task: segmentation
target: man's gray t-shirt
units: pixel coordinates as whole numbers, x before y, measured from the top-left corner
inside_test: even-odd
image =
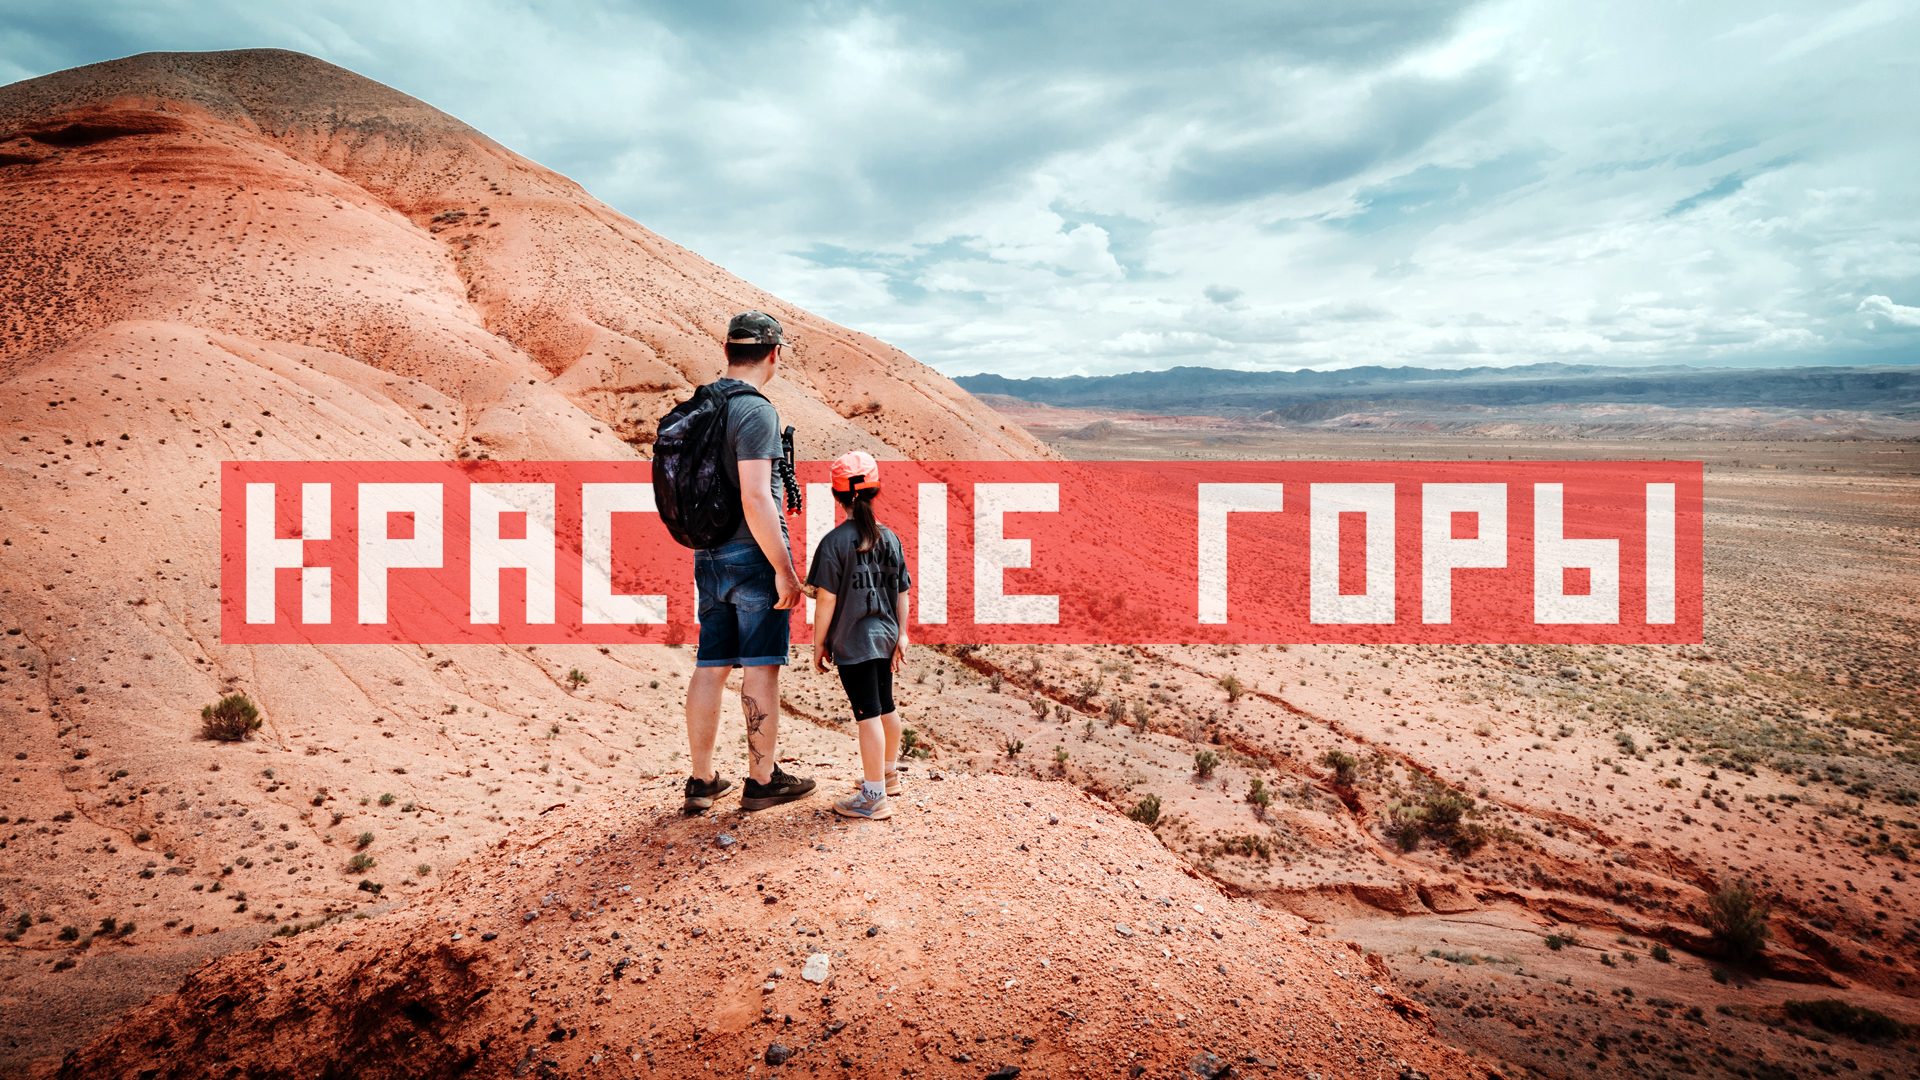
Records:
[[[835,593],[836,608],[826,646],[836,665],[847,665],[890,657],[900,636],[896,596],[912,585],[898,536],[881,525],[881,542],[868,552],[858,551],[859,531],[850,520],[837,526],[820,541],[808,568],[808,583]]]
[[[723,446],[723,463],[727,476],[737,478],[739,460],[780,459],[785,456],[780,436],[781,424],[776,410],[769,400],[754,393],[738,392],[728,400],[727,437]],[[744,513],[741,524],[727,543],[755,539]],[[782,506],[783,488],[776,469],[771,471],[770,486],[776,507]],[[736,384],[745,385],[742,381],[723,377],[713,384],[721,390],[729,390]],[[779,514],[783,538],[787,528],[784,514]]]

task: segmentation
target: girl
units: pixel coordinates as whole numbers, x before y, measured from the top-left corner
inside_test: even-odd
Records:
[[[875,518],[872,504],[880,489],[878,463],[867,453],[854,450],[833,461],[831,471],[833,496],[847,512],[847,519],[823,537],[809,561],[808,580],[816,599],[813,667],[823,674],[829,661],[837,666],[857,723],[864,782],[853,795],[836,803],[835,810],[845,816],[874,820],[889,818],[893,812],[887,796],[899,794],[898,760],[903,726],[895,710],[892,692],[893,675],[900,671],[907,643],[905,629],[910,579],[899,538]]]

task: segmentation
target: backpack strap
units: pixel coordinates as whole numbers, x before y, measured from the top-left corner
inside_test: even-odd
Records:
[[[739,385],[723,389],[717,389],[717,382],[706,384],[709,389],[719,394],[723,402],[728,401],[737,396],[748,394],[767,400],[763,392],[752,385],[741,380],[733,380]]]

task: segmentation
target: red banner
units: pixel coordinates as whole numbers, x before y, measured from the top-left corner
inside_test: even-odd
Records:
[[[1646,643],[1702,640],[1702,465],[1698,462],[1231,462],[886,462],[877,516],[900,535],[912,576],[911,639],[924,643]],[[656,516],[647,462],[246,462],[222,465],[222,639],[228,643],[690,643],[698,637],[691,553],[672,541]],[[801,575],[813,543],[838,521],[823,462],[799,465],[806,507],[787,518]],[[795,640],[808,641],[811,602],[796,612]]]

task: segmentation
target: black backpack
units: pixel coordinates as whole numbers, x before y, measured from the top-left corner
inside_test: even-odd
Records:
[[[674,539],[684,546],[697,549],[714,548],[730,540],[744,519],[737,474],[726,467],[727,417],[730,399],[743,393],[765,398],[750,384],[736,382],[722,389],[713,384],[699,386],[691,398],[675,407],[660,420],[652,464],[652,477],[658,513]]]

